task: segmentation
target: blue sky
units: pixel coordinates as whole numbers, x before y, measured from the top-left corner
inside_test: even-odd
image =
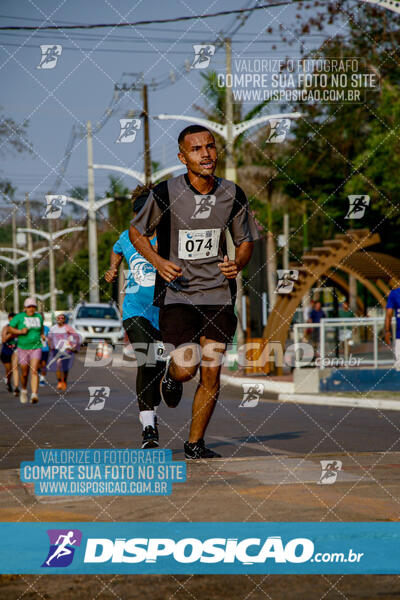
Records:
[[[29,119],[28,137],[33,144],[33,155],[8,155],[2,160],[0,176],[11,180],[17,188],[17,198],[30,191],[32,198],[39,198],[52,190],[73,124],[81,128],[89,120],[96,124],[113,98],[115,82],[133,82],[134,76],[121,77],[123,73],[144,73],[145,82],[164,81],[163,87],[150,92],[150,113],[197,114],[192,103],[203,104],[201,71],[192,70],[188,74],[184,69],[185,60],[192,62],[194,56],[191,44],[213,42],[220,31],[231,31],[240,24],[235,14],[211,19],[126,28],[40,32],[0,32],[1,105],[5,114],[19,123]],[[16,2],[3,0],[0,9],[0,25],[30,25],[88,23],[106,23],[168,18],[253,6],[257,0],[214,0],[208,4],[185,0],[152,1],[102,0],[85,2],[74,0],[20,0]],[[233,56],[283,58],[289,53],[297,55],[299,44],[290,47],[278,42],[277,26],[281,23],[289,34],[295,15],[294,6],[255,11],[233,37]],[[118,111],[94,137],[94,161],[143,170],[143,134],[140,130],[133,144],[115,144],[119,131],[119,121],[129,110],[138,111],[142,108],[140,92],[128,92],[120,103]],[[165,166],[177,164],[175,139],[185,123],[172,121],[151,121],[151,157]],[[83,138],[74,151],[59,192],[64,193],[73,186],[87,184],[87,165],[86,142]],[[62,44],[63,50],[56,67],[50,70],[36,69],[41,57],[39,45],[46,44]],[[108,172],[95,170],[96,194],[101,195],[108,186]],[[220,49],[213,59],[212,68],[223,68],[224,52]],[[173,85],[170,80],[172,72],[186,74]],[[122,177],[123,181],[132,188],[137,184],[132,178]],[[266,28],[273,25],[276,32],[267,35]],[[318,41],[310,38],[309,47]]]

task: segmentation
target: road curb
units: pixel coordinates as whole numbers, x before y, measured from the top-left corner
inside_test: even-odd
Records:
[[[235,377],[223,374],[221,376],[221,383],[242,389],[242,384],[256,383],[262,383],[264,386],[264,391],[278,394],[282,392],[289,394],[294,393],[294,386],[293,382],[279,381],[270,380],[256,376],[252,379],[251,377]]]
[[[346,407],[400,411],[400,400],[392,400],[376,398],[360,397],[332,396],[320,394],[298,394],[294,393],[294,386],[293,382],[276,381],[255,377],[252,381],[251,377],[234,377],[226,375],[221,375],[221,383],[242,389],[242,383],[249,383],[253,381],[264,385],[264,392],[271,392],[277,394],[277,400],[283,402],[336,407]]]
[[[286,402],[336,407],[348,407],[368,409],[375,409],[400,411],[400,401],[375,398],[359,397],[361,398],[338,396],[334,397],[325,395],[311,394],[291,394],[283,393],[278,395],[278,400],[282,402]]]

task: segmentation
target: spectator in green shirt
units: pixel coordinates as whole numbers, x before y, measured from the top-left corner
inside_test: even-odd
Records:
[[[36,300],[32,297],[25,299],[24,306],[24,312],[18,313],[11,321],[9,325],[9,331],[14,335],[18,336],[17,343],[18,362],[21,368],[21,382],[20,401],[25,404],[28,403],[28,393],[27,388],[28,384],[29,372],[31,373],[31,393],[30,402],[35,405],[38,401],[39,371],[42,350],[42,341],[44,337],[43,322],[43,316],[37,312],[37,307]]]

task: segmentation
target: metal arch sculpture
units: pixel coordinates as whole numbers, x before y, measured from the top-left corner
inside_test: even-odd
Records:
[[[293,316],[303,298],[320,278],[342,269],[342,265],[345,259],[362,249],[379,243],[380,239],[379,234],[375,233],[371,234],[369,230],[350,230],[345,234],[336,235],[334,239],[324,241],[322,247],[315,247],[307,254],[302,257],[302,265],[291,265],[291,268],[299,271],[299,276],[291,293],[279,295],[277,300],[268,318],[263,337],[267,345],[269,342],[279,343],[281,348],[284,348]],[[266,362],[264,369],[266,373],[271,371],[275,368],[270,362]],[[353,272],[356,277],[360,279],[360,273]],[[282,367],[278,367],[277,371],[281,373]]]
[[[350,293],[350,287],[348,282],[342,277],[337,273],[331,270],[326,275],[326,279],[331,280],[335,284],[337,288],[341,289],[345,294],[348,297]],[[364,303],[358,295],[356,299],[358,309],[362,315],[364,313]]]

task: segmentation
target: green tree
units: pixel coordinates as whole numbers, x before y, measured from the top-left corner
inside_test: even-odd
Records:
[[[283,152],[278,162],[280,184],[290,199],[294,212],[300,214],[305,207],[308,215],[310,240],[316,246],[324,239],[353,227],[367,227],[380,233],[382,240],[382,249],[393,252],[400,244],[389,232],[394,230],[399,220],[396,193],[399,182],[399,142],[398,138],[400,98],[400,67],[396,53],[400,40],[399,17],[383,9],[367,5],[358,5],[356,15],[352,14],[353,5],[346,0],[328,5],[316,3],[323,10],[310,20],[306,10],[296,33],[310,33],[315,29],[320,30],[327,24],[342,24],[339,34],[327,39],[312,55],[318,58],[359,58],[360,71],[379,75],[381,91],[365,90],[365,97],[358,104],[302,104],[296,107],[305,116],[295,123],[288,143],[282,147]],[[371,205],[364,218],[350,222],[346,218],[349,194],[367,194],[371,196]],[[342,22],[348,17],[347,25]]]

